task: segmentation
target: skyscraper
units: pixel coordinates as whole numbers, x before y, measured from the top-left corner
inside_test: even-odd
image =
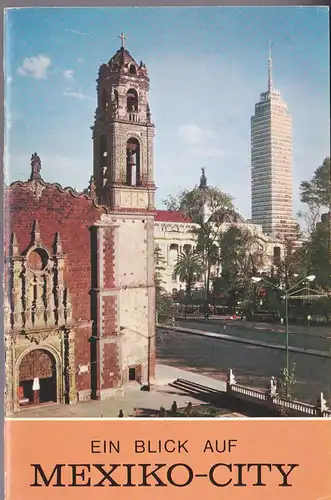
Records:
[[[288,112],[286,104],[282,98],[279,91],[275,90],[273,83],[271,45],[269,45],[268,74],[268,89],[260,95],[260,100],[255,106],[255,114],[251,118],[251,199],[252,221],[257,224],[261,224],[265,233],[279,233],[286,234],[292,232],[294,223],[292,209],[292,127],[291,118]]]

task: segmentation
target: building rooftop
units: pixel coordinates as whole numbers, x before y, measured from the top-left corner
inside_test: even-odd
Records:
[[[157,210],[156,212],[155,221],[160,222],[169,222],[188,223],[193,221],[191,219],[186,217],[183,213],[178,211],[162,210]]]

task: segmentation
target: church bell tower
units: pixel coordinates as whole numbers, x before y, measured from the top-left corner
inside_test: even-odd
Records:
[[[143,62],[137,63],[124,46],[125,36],[121,33],[121,47],[110,60],[107,64],[101,65],[97,82],[97,97],[98,101],[93,129],[94,159],[94,178],[96,189],[96,195],[99,202],[110,207],[113,211],[155,211],[154,200],[155,188],[153,174],[153,148],[154,130],[148,101],[149,79],[146,66]]]

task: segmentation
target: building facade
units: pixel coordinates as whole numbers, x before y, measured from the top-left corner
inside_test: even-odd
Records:
[[[123,45],[107,63],[100,67],[98,82],[98,105],[93,126],[94,168],[89,188],[83,193],[43,181],[41,173],[41,161],[36,153],[32,156],[30,180],[14,182],[5,189],[5,212],[7,224],[5,239],[5,277],[6,413],[10,414],[27,406],[52,402],[72,404],[82,400],[107,398],[128,385],[138,388],[153,385],[155,373],[154,202],[153,146],[154,126],[151,121],[148,99],[149,80],[144,63],[137,64]]]
[[[174,278],[173,273],[178,257],[183,251],[194,250],[197,244],[195,234],[192,229],[198,229],[198,225],[186,220],[179,212],[170,212],[166,210],[157,210],[155,220],[155,245],[159,250],[164,263],[162,275],[163,286],[169,294],[180,290],[183,285],[180,283],[179,278]],[[242,217],[225,223],[219,227],[220,232],[226,232],[231,226],[235,226],[243,230],[248,231],[254,236],[254,248],[251,250],[259,250],[264,256],[264,266],[258,271],[263,272],[268,272],[274,264],[275,258],[280,257],[283,253],[283,245],[281,241],[272,238],[264,233],[261,227],[245,221]],[[212,267],[212,274],[216,276],[220,275],[222,268],[222,264],[220,261],[220,265]],[[204,283],[203,278],[196,285],[197,288],[204,288]]]
[[[251,118],[251,207],[252,223],[261,225],[266,234],[283,234],[292,233],[296,223],[293,217],[292,186],[292,122],[285,102],[278,91],[273,87],[272,62],[271,53],[269,53],[268,70],[268,90],[261,94],[259,102],[255,106],[255,114]]]

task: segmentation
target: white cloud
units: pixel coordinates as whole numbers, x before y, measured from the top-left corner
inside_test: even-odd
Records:
[[[78,57],[77,61],[78,63],[82,63],[86,61],[85,60],[83,57]]]
[[[68,70],[66,70],[62,71],[63,76],[66,81],[71,82],[69,81],[74,81],[74,71],[70,69]]]
[[[44,79],[48,77],[47,71],[51,64],[51,60],[47,57],[42,55],[39,55],[35,57],[25,58],[22,65],[18,69],[18,73],[23,76],[31,76],[38,79]]]
[[[65,30],[74,34],[88,36],[94,33],[92,32],[79,32],[81,31],[66,28]]]
[[[86,99],[89,100],[93,100],[93,98],[85,94],[78,92],[74,92],[69,90],[65,90],[63,93],[64,96],[70,97],[82,100]]]
[[[193,145],[199,145],[203,144],[206,140],[215,138],[216,135],[214,131],[209,129],[203,129],[197,125],[193,125],[187,124],[189,125],[183,125],[179,127],[178,132],[179,136],[186,142]]]

